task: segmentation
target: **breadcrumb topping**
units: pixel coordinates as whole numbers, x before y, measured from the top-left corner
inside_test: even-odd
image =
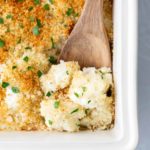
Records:
[[[67,96],[68,90],[67,88],[72,80],[75,71],[79,70],[79,66],[74,62],[71,67],[66,66],[65,75],[62,79],[63,74],[59,77],[57,81],[61,81],[65,79],[65,82],[54,82],[54,78],[52,78],[52,83],[54,86],[54,90],[45,88],[45,81],[50,81],[52,75],[56,79],[56,75],[52,66],[57,64],[57,59],[59,55],[60,51],[81,14],[84,4],[84,0],[51,0],[53,1],[45,0],[0,0],[0,130],[24,130],[28,131],[33,130],[49,130],[53,129],[61,131],[77,131],[81,128],[79,127],[87,121],[81,121],[85,116],[85,108],[79,104],[74,102]],[[64,126],[62,122],[58,128],[54,126],[58,123],[57,122],[51,126],[47,123],[52,123],[48,115],[48,122],[45,123],[45,119],[41,113],[41,109],[46,104],[52,108],[53,102],[56,102],[56,107],[61,106],[65,108],[58,110],[54,110],[67,119]],[[112,44],[112,0],[104,0],[104,14],[105,24],[110,41],[111,46]],[[77,125],[69,123],[72,118],[71,114],[65,114],[72,109],[74,117],[73,118]],[[81,109],[83,112],[80,116],[76,116],[74,112],[76,112]],[[89,124],[88,129],[95,125],[96,124]],[[47,76],[48,71],[51,75]],[[46,76],[47,80],[43,81]]]

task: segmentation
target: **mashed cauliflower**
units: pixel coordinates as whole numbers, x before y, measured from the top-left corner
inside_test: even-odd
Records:
[[[83,71],[79,69],[78,63],[72,62],[65,62],[61,61],[61,63],[57,65],[53,65],[47,74],[42,77],[40,81],[43,87],[43,90],[45,94],[45,99],[41,103],[41,114],[45,119],[45,123],[50,130],[55,129],[61,131],[66,131],[70,132],[77,131],[83,126],[87,128],[97,128],[106,129],[111,127],[114,118],[113,101],[113,96],[112,89],[113,87],[112,76],[110,68],[102,68],[98,69],[92,68],[84,68]],[[50,80],[52,84],[48,84]],[[47,80],[47,75],[49,77]],[[68,73],[65,71],[68,70]],[[56,77],[59,76],[59,78]]]

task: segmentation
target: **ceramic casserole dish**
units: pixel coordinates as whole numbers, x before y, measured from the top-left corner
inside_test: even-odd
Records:
[[[136,147],[138,139],[137,111],[136,84],[137,62],[137,0],[114,0],[114,40],[113,63],[113,71],[116,91],[115,104],[115,125],[113,129],[107,131],[103,131],[97,130],[93,132],[91,131],[84,131],[76,133],[69,133],[47,132],[0,132],[0,149],[3,150],[15,149],[16,150],[22,150],[26,149],[31,150],[48,150],[52,149],[71,150],[78,150],[82,149],[91,150],[128,150],[133,149]]]

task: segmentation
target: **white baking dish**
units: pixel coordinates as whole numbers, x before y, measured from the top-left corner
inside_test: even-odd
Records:
[[[34,132],[0,132],[0,149],[3,150],[9,149],[20,150],[24,149],[33,150],[48,150],[52,149],[71,150],[84,150],[82,149],[91,150],[129,150],[134,149],[136,145],[138,140],[137,117],[137,112],[136,89],[136,84],[137,46],[137,0],[114,0],[114,62],[114,76],[116,88],[116,115],[115,126],[113,130],[107,131],[94,131],[96,132],[87,131],[76,133],[68,133]]]

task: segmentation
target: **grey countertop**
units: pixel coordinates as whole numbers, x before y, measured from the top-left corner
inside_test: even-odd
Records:
[[[137,150],[149,150],[150,148],[150,0],[139,0],[139,29],[138,52],[138,106],[139,126],[139,143],[137,147]]]

